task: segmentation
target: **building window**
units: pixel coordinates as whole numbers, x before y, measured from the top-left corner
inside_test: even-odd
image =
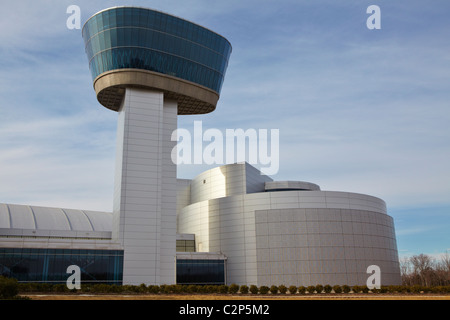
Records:
[[[122,284],[123,272],[123,250],[94,250],[72,249],[40,249],[18,248],[0,248],[0,275],[16,279],[21,282],[66,283],[67,279],[70,275],[67,271],[68,266],[73,265],[79,266],[81,270],[81,283],[93,283]]]
[[[195,240],[177,240],[176,243],[176,251],[179,252],[195,252]]]
[[[189,260],[191,259],[177,259],[176,274],[177,284],[202,284],[221,285],[225,284],[225,260],[219,260],[197,259]]]

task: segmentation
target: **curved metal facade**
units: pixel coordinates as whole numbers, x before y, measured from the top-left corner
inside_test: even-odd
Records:
[[[386,205],[383,200],[369,195],[345,192],[327,191],[290,191],[266,192],[265,186],[275,184],[246,163],[229,165],[209,170],[192,180],[189,190],[190,194],[179,207],[178,218],[178,233],[194,234],[198,252],[220,252],[227,257],[227,283],[267,285],[304,285],[330,284],[365,285],[368,277],[367,266],[376,265],[381,268],[383,285],[400,284],[401,280],[395,232],[394,221],[387,213]]]

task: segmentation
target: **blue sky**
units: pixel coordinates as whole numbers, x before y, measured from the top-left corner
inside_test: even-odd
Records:
[[[278,0],[228,0],[101,1],[19,0],[3,4],[0,19],[0,202],[96,210],[112,210],[113,180],[117,114],[100,106],[95,98],[80,30],[68,30],[66,8],[73,4],[80,6],[82,23],[99,10],[116,5],[134,5],[154,8],[188,19],[222,34],[232,43],[233,50],[217,110],[209,115],[179,117],[179,127],[191,129],[195,120],[202,120],[204,128],[280,129],[280,170],[273,178],[279,180],[303,180],[319,184],[322,189],[364,193],[383,198],[395,222],[400,256],[424,253],[436,255],[450,249],[450,82],[450,3],[446,0],[425,1],[397,0],[332,0],[324,1]],[[366,27],[367,7],[374,4],[381,8],[381,30],[370,30]],[[178,168],[179,178],[192,178],[208,166],[184,165]]]

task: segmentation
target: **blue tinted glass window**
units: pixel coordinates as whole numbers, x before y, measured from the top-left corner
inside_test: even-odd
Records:
[[[109,15],[110,17],[110,11],[105,11],[103,14],[103,29],[109,29],[110,27],[110,20]]]
[[[123,8],[119,8],[113,11],[117,12],[116,13],[116,21],[117,27],[121,27],[124,26],[125,23],[124,18],[125,20],[124,12]],[[95,17],[94,18],[95,20]]]
[[[81,279],[82,283],[108,283],[121,284],[123,273],[123,251],[119,250],[110,250],[102,251],[94,250],[58,249],[54,250],[38,249],[13,249],[5,248],[0,251],[0,275],[15,278],[22,282],[40,282],[65,283],[69,275],[66,271],[69,265],[78,265],[81,270]]]
[[[133,24],[132,13],[131,8],[124,8],[124,26],[132,26]]]
[[[214,284],[219,285],[225,283],[225,260],[183,260],[179,259],[181,260],[177,260],[177,284]]]
[[[227,66],[231,47],[224,38],[204,28],[184,20],[155,11],[139,8],[114,8],[92,17],[86,24],[83,30],[83,35],[92,76],[94,78],[105,72],[115,69],[126,68],[139,68],[171,75],[194,82],[214,90],[219,93]],[[97,33],[103,28],[103,32]]]

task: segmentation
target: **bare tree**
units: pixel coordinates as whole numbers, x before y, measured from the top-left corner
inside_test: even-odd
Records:
[[[440,286],[445,286],[450,285],[450,254],[447,252],[438,259],[435,259],[429,255],[423,254],[416,255],[409,257],[405,257],[400,260],[400,268],[403,285]]]
[[[438,285],[450,285],[450,256],[447,251],[446,253],[442,255],[440,260],[437,264],[436,266],[436,270],[438,278]]]
[[[412,271],[410,259],[409,257],[404,257],[400,259],[400,267],[402,283],[405,285],[412,285],[411,272]]]
[[[421,254],[410,257],[410,260],[413,267],[413,273],[419,277],[421,282],[420,284],[424,286],[428,286],[431,285],[432,272],[434,263],[433,258],[425,254]]]
[[[450,271],[450,256],[447,250],[446,253],[442,255],[441,259],[441,263],[442,263],[446,271]]]

